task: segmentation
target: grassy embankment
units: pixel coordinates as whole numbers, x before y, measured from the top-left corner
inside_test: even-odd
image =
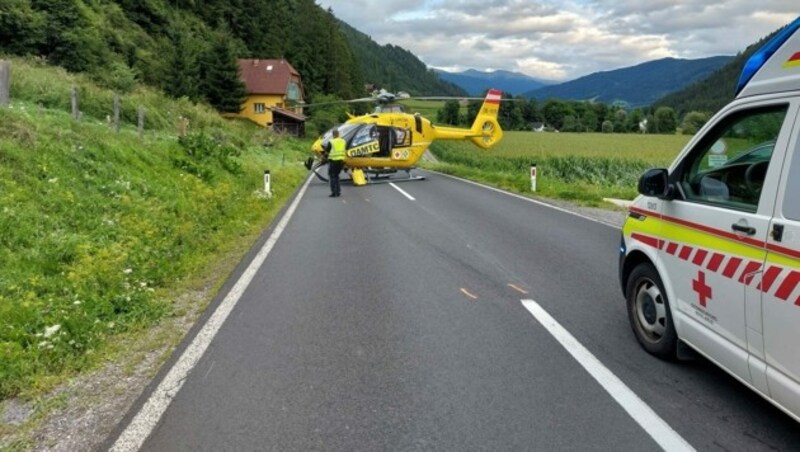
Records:
[[[537,195],[574,201],[587,205],[602,206],[604,197],[631,199],[635,198],[638,178],[647,169],[653,167],[667,167],[689,140],[691,136],[675,135],[544,133],[505,131],[503,140],[491,150],[482,150],[467,142],[439,141],[432,145],[431,150],[440,162],[435,164],[426,162],[425,167],[520,193],[531,193],[530,168],[531,163],[537,164]]]
[[[35,398],[71,376],[96,366],[124,341],[176,312],[174,302],[182,293],[210,285],[216,289],[307,174],[301,163],[307,143],[273,136],[248,122],[224,120],[215,112],[184,100],[171,100],[152,90],[138,88],[122,96],[122,129],[116,134],[106,121],[111,112],[113,92],[96,86],[81,77],[32,61],[13,59],[10,108],[0,109],[0,333],[0,401],[12,397]],[[82,118],[76,122],[69,113],[71,86],[79,86]],[[146,131],[140,140],[136,128],[136,110],[141,104],[146,110]],[[189,118],[189,136],[179,141],[175,135],[178,116]],[[263,170],[271,169],[273,198],[263,197]],[[274,146],[264,147],[265,141],[274,141]]]

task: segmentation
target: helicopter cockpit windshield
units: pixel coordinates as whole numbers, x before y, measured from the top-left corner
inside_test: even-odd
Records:
[[[340,137],[347,141],[351,138],[352,134],[359,128],[360,124],[345,124],[347,123],[335,126],[327,131],[323,134],[322,139],[323,142],[328,142],[332,137],[332,132],[335,128],[339,130]]]

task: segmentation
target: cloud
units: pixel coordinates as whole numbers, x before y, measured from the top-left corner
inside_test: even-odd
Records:
[[[335,15],[357,29],[369,35],[380,44],[390,43],[408,49],[429,66],[453,69],[502,69],[523,72],[534,77],[561,80],[573,79],[593,72],[617,69],[664,57],[693,58],[735,54],[797,17],[796,0],[758,0],[756,7],[751,0],[729,0],[711,3],[706,0],[439,0],[375,1],[361,0],[320,0],[321,7],[332,6]]]

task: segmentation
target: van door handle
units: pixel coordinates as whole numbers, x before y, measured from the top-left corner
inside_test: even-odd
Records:
[[[743,225],[740,225],[736,223],[735,223],[731,225],[731,228],[735,231],[743,233],[747,235],[755,235],[756,233],[756,229],[752,227]]]
[[[784,230],[784,226],[781,224],[773,224],[773,228],[771,233],[773,240],[778,241],[776,242],[781,242],[782,240]]]

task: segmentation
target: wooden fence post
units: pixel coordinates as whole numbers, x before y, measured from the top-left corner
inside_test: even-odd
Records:
[[[115,133],[119,133],[120,123],[120,98],[118,94],[115,94],[113,100],[113,126]]]
[[[0,60],[0,107],[4,107],[9,105],[10,99],[10,79],[11,65],[10,61]]]
[[[144,128],[145,115],[145,111],[144,107],[140,106],[139,106],[137,110],[138,114],[138,133],[140,140],[143,136]]]
[[[70,91],[71,107],[73,119],[77,120],[80,119],[79,114],[79,96],[77,88],[73,86]]]
[[[188,133],[189,119],[182,116],[179,116],[177,125],[178,133],[178,137],[181,138],[185,138]]]

